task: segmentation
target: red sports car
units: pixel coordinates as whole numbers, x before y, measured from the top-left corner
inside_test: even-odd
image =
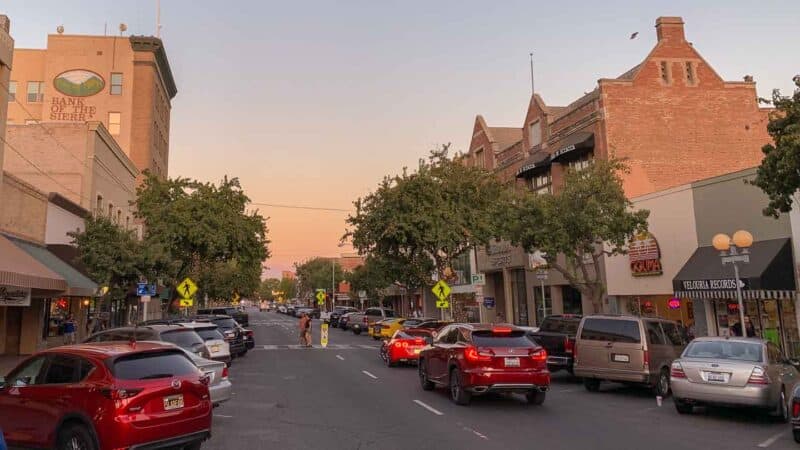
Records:
[[[547,353],[543,348],[527,338],[525,330],[508,325],[453,324],[440,330],[432,346],[425,348],[419,356],[419,377],[423,390],[432,390],[437,385],[449,387],[451,400],[460,405],[468,405],[472,396],[493,392],[517,392],[525,394],[529,403],[538,405],[543,403],[550,384],[550,373],[547,368]]]
[[[433,342],[432,330],[411,328],[413,329],[400,330],[396,331],[391,339],[384,341],[380,349],[380,355],[388,367],[393,367],[400,363],[408,363],[417,361],[422,350]]]
[[[6,377],[0,379],[0,425],[9,446],[44,448],[94,450],[104,449],[173,447],[198,450],[203,442],[211,436],[212,408],[208,387],[209,378],[201,372],[183,351],[171,345],[152,342],[127,343],[119,342],[96,343],[59,347],[41,352],[25,360]]]

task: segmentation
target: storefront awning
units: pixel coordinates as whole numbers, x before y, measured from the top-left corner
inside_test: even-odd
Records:
[[[749,250],[750,263],[737,263],[740,275],[739,283],[745,298],[760,299],[793,298],[796,290],[793,267],[791,243],[789,237],[755,242]],[[737,285],[733,267],[729,264],[723,265],[719,251],[710,246],[697,249],[673,280],[673,286],[676,296],[692,298],[735,298]]]
[[[67,284],[64,278],[47,267],[15,245],[5,237],[0,234],[0,285],[14,286],[24,288],[57,291],[63,291],[67,289]]]
[[[94,296],[99,286],[67,263],[56,256],[46,248],[30,242],[12,238],[8,239],[17,247],[49,269],[62,277],[66,283],[65,295],[70,296]]]
[[[571,134],[559,142],[559,145],[555,151],[551,154],[551,161],[555,162],[563,158],[565,158],[580,154],[586,151],[594,149],[594,133],[581,131]]]
[[[551,165],[550,155],[544,151],[540,151],[535,153],[525,160],[522,166],[518,170],[516,174],[516,178],[526,178],[534,171],[548,167]]]

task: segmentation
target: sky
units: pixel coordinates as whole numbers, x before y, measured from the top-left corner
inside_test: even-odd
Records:
[[[642,61],[655,44],[655,21],[658,16],[683,16],[688,39],[725,80],[740,80],[747,74],[755,76],[760,96],[769,96],[775,87],[791,93],[791,77],[800,72],[797,56],[797,25],[800,21],[799,1],[571,1],[353,1],[247,1],[161,0],[161,34],[178,88],[171,115],[169,175],[217,182],[225,175],[240,178],[244,189],[268,221],[271,257],[267,262],[272,276],[312,256],[333,256],[349,250],[338,245],[346,227],[347,212],[283,208],[263,204],[352,210],[353,201],[374,189],[383,177],[413,166],[434,147],[451,141],[455,150],[468,150],[475,115],[482,114],[490,126],[522,126],[531,90],[529,52],[534,52],[535,89],[549,105],[566,105],[594,87],[598,78],[618,76]],[[111,34],[124,22],[130,34],[156,34],[156,0],[116,1],[2,0],[0,12],[12,17],[12,34],[18,48],[45,48],[46,36],[62,24],[68,34],[103,34],[106,25]]]

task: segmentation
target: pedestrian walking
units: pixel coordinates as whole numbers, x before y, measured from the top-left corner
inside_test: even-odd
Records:
[[[305,333],[306,347],[312,347],[312,333],[311,329],[312,321],[311,317],[307,314],[306,315],[307,319]]]
[[[69,313],[64,323],[64,341],[65,345],[76,344],[76,335],[77,325],[75,321],[72,313]]]
[[[307,347],[311,347],[311,320],[307,313],[302,313],[301,318],[299,322],[300,340],[300,345]]]

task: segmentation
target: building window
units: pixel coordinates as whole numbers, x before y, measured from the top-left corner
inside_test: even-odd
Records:
[[[108,206],[108,217],[109,219],[113,219],[113,213],[114,207],[112,203],[109,203]]]
[[[692,86],[696,85],[695,67],[693,63],[687,61],[685,65],[686,81],[687,85]]]
[[[568,167],[573,170],[577,171],[581,171],[588,167],[592,163],[593,157],[593,153],[587,153],[576,159],[572,160],[568,162]]]
[[[476,167],[483,168],[485,168],[485,160],[484,151],[485,150],[481,149],[475,152],[475,163]]]
[[[119,135],[121,127],[121,113],[117,112],[109,112],[108,117],[108,129],[111,135]]]
[[[95,209],[97,216],[103,215],[102,214],[102,205],[103,199],[102,195],[98,194],[96,198],[96,205]]]
[[[659,66],[660,70],[660,74],[661,80],[664,85],[668,85],[671,84],[671,80],[669,63],[666,61],[661,61]]]
[[[130,217],[128,216],[126,216],[125,223],[125,228],[127,231],[130,227]]]
[[[9,96],[8,99],[9,102],[12,102],[16,100],[17,85],[17,81],[10,81],[8,87]]]
[[[552,193],[551,187],[552,185],[552,177],[550,172],[536,175],[531,179],[531,188],[536,194]]]
[[[43,102],[44,90],[45,85],[44,82],[39,81],[27,82],[27,102],[33,103]]]
[[[539,145],[542,143],[542,135],[541,122],[542,121],[538,120],[530,124],[529,133],[530,144],[532,148]]]
[[[122,91],[123,73],[112,73],[110,79],[111,80],[110,87],[110,95],[122,95]]]

